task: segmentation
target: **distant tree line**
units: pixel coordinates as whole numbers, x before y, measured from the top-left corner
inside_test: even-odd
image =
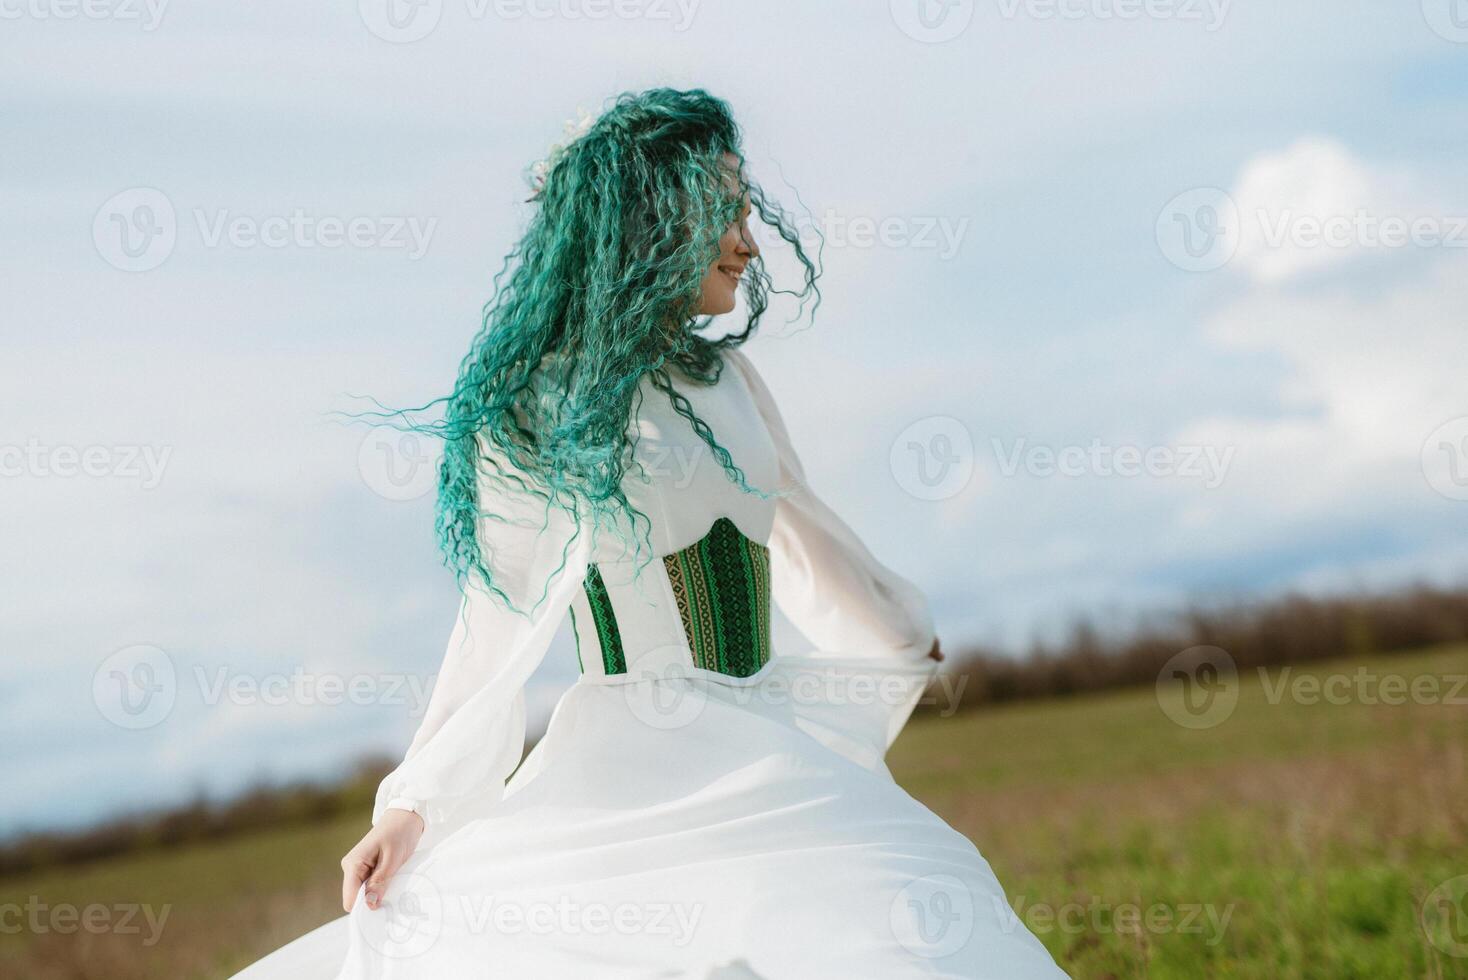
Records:
[[[0,849],[0,877],[7,877],[38,868],[80,862],[219,839],[291,824],[312,823],[350,813],[361,814],[366,829],[379,780],[393,767],[385,760],[372,760],[361,763],[343,780],[328,786],[302,782],[283,785],[261,785],[227,801],[211,801],[201,794],[190,804],[164,811],[114,819],[84,831],[27,834]]]
[[[1065,696],[1155,683],[1165,664],[1178,653],[1202,645],[1224,650],[1241,672],[1336,658],[1402,652],[1468,640],[1468,588],[1445,588],[1417,585],[1396,592],[1318,597],[1295,594],[1269,600],[1192,605],[1174,614],[1152,617],[1120,635],[1106,636],[1089,620],[1077,620],[1064,641],[1053,645],[1036,643],[1020,658],[982,649],[959,649],[951,652],[951,671],[965,678],[957,709],[972,709],[994,703]]]

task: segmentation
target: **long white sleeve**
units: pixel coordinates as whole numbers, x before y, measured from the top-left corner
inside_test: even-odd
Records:
[[[500,516],[479,520],[478,541],[498,587],[514,601],[514,611],[476,579],[467,589],[425,714],[402,763],[379,784],[372,821],[375,825],[388,807],[418,812],[430,828],[501,800],[505,781],[522,758],[526,728],[524,687],[539,664],[587,571],[590,533],[575,534],[577,524],[559,508],[546,509],[544,501],[527,494],[514,494],[480,479],[480,509]]]
[[[782,489],[789,492],[778,500],[770,543],[772,593],[781,610],[821,652],[861,657],[882,656],[918,661],[928,656],[936,635],[926,597],[910,582],[879,562],[846,523],[810,490],[802,466],[771,393],[747,357],[738,351],[728,351],[725,356],[743,373],[779,455]]]

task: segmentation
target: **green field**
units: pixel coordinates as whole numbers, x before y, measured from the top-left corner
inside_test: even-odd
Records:
[[[910,725],[888,759],[902,785],[978,843],[1005,885],[1016,913],[1076,978],[1315,978],[1468,977],[1468,690],[1468,647],[1337,662],[1242,680],[1234,713],[1215,727],[1195,731],[1169,720],[1152,689],[979,709],[945,719],[923,717]],[[337,913],[338,859],[365,827],[361,817],[318,826],[274,831],[233,841],[38,873],[1,882],[0,976],[31,978],[221,977]],[[1403,704],[1385,703],[1414,678],[1440,678]],[[164,920],[156,930],[139,914],[120,930],[126,910],[142,904]],[[1311,677],[1329,680],[1329,698],[1312,699]],[[65,928],[67,907],[80,919]]]

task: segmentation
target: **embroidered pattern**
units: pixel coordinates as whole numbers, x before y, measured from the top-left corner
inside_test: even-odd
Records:
[[[700,541],[662,559],[695,666],[730,676],[747,677],[757,672],[770,658],[770,561],[767,547],[746,537],[730,519],[720,517]],[[627,673],[625,651],[608,589],[596,564],[588,569],[583,585],[605,674]],[[572,621],[576,636],[578,661],[583,658],[582,627],[572,609]],[[584,652],[595,659],[591,649]]]
[[[746,537],[730,519],[721,516],[701,541],[663,558],[695,666],[737,677],[747,677],[758,671],[770,658],[770,621],[769,556],[767,547]]]
[[[619,630],[608,592],[600,572],[593,564],[588,570],[583,585],[599,642],[605,673],[610,674],[626,673],[627,667]],[[578,659],[580,654],[578,642]]]

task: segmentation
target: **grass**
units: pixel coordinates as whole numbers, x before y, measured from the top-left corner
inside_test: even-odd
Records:
[[[1006,887],[1016,914],[1076,978],[1463,978],[1468,977],[1468,878],[1451,895],[1461,920],[1442,918],[1428,905],[1435,946],[1424,931],[1423,903],[1440,885],[1468,874],[1468,687],[1451,703],[1378,704],[1351,688],[1342,702],[1309,704],[1272,694],[1282,677],[1275,671],[1266,685],[1256,675],[1242,678],[1236,710],[1218,726],[1195,731],[1169,721],[1152,689],[1016,704],[914,721],[888,759],[905,788],[978,843]],[[37,979],[222,977],[337,913],[338,858],[365,829],[365,815],[224,841],[32,873],[0,881],[0,975]],[[1386,657],[1321,663],[1289,671],[1289,682],[1305,677],[1446,677],[1440,695],[1452,694],[1452,678],[1468,675],[1468,646]],[[66,931],[65,908],[81,918]],[[150,910],[158,931],[136,910]]]
[[[1151,690],[1001,707],[909,728],[888,761],[907,789],[971,837],[988,857],[1019,914],[1073,977],[1381,979],[1385,977],[1468,977],[1468,934],[1439,939],[1456,957],[1429,944],[1418,918],[1423,901],[1439,884],[1468,873],[1468,688],[1458,692],[1457,702],[1391,705],[1352,695],[1342,703],[1300,703],[1289,696],[1270,698],[1282,678],[1276,670],[1267,685],[1245,674],[1234,713],[1214,728],[1195,730],[1173,724]],[[1468,675],[1468,647],[1393,657],[1324,663],[1290,670],[1287,691],[1302,677],[1443,677],[1442,695],[1452,694],[1452,678]],[[1136,928],[1124,915],[1155,908],[1152,928]]]

